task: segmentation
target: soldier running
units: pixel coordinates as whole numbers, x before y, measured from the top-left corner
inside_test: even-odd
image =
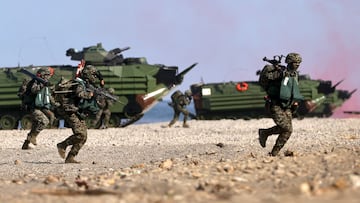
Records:
[[[81,163],[73,158],[75,158],[85,143],[87,139],[87,126],[85,121],[86,117],[90,114],[96,114],[99,109],[95,97],[94,93],[91,91],[87,91],[87,86],[94,85],[97,76],[96,75],[97,71],[94,66],[88,65],[82,71],[80,76],[63,84],[58,86],[63,87],[69,87],[72,91],[67,95],[60,95],[60,99],[61,107],[59,108],[59,112],[64,118],[65,122],[67,122],[72,129],[73,134],[67,138],[63,141],[57,144],[58,152],[61,158],[65,158],[65,163]],[[72,146],[67,156],[66,155],[66,150],[68,146]]]
[[[298,102],[302,100],[303,98],[299,91],[298,82],[298,74],[297,70],[299,67],[302,60],[301,56],[297,53],[289,53],[286,57],[285,62],[288,66],[282,67],[274,65],[268,65],[264,67],[261,77],[268,81],[267,87],[265,89],[267,93],[267,105],[272,118],[276,125],[267,129],[259,129],[258,133],[260,145],[264,148],[266,147],[266,143],[268,136],[275,134],[279,134],[275,144],[272,150],[269,154],[271,156],[277,156],[278,154],[292,134],[293,129],[292,124],[292,115],[298,107]],[[272,71],[265,71],[266,68]]]

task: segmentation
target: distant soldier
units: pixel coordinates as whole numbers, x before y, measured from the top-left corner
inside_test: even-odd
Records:
[[[189,111],[186,108],[186,106],[190,104],[192,94],[190,90],[186,90],[184,95],[180,90],[178,90],[171,95],[172,102],[168,104],[173,108],[174,112],[174,114],[173,118],[168,125],[168,127],[170,127],[179,119],[180,113],[182,113],[184,117],[183,122],[183,126],[184,128],[188,128],[190,126],[186,123],[189,115]]]
[[[99,122],[100,122],[99,128],[101,129],[105,129],[109,127],[109,123],[111,115],[110,107],[112,106],[115,101],[112,99],[108,98],[104,98],[104,101],[100,103],[104,103],[100,106],[100,109],[96,115],[96,118],[93,120],[92,125],[94,126],[98,126]],[[107,91],[109,94],[114,96],[115,92],[114,88],[108,88]],[[103,121],[102,119],[103,117]]]
[[[22,149],[30,149],[29,144],[37,145],[37,141],[36,139],[39,133],[49,125],[49,123],[52,127],[55,120],[55,116],[51,109],[56,104],[51,95],[51,90],[49,86],[49,80],[53,74],[53,71],[50,71],[50,68],[42,68],[37,71],[36,76],[44,80],[45,84],[40,82],[34,78],[26,83],[25,79],[22,85],[19,89],[18,95],[22,100],[23,109],[31,112],[32,120],[32,126],[30,131],[27,136],[27,137],[22,146]]]
[[[267,91],[267,105],[272,118],[276,125],[267,129],[259,129],[258,133],[259,135],[259,142],[262,147],[266,147],[266,143],[268,136],[275,134],[279,134],[275,144],[270,154],[272,156],[276,156],[280,151],[290,137],[293,130],[292,123],[292,115],[298,107],[298,102],[302,100],[303,98],[299,91],[298,82],[298,74],[297,70],[299,67],[302,60],[301,56],[296,53],[289,53],[286,57],[285,62],[287,63],[287,67],[275,65],[266,65],[262,71],[260,78],[260,84],[267,82],[261,86]]]
[[[96,73],[97,71],[95,67],[88,64],[81,72],[80,76],[63,84],[59,84],[58,87],[60,91],[66,90],[67,88],[70,90],[68,94],[60,95],[59,99],[61,104],[61,108],[58,108],[59,113],[64,117],[65,122],[67,122],[72,129],[73,134],[67,138],[63,141],[57,144],[58,152],[61,158],[65,158],[65,163],[81,163],[74,159],[77,155],[85,143],[87,139],[87,128],[85,120],[89,114],[96,114],[99,109],[94,93],[91,91],[87,91],[87,87],[93,86],[97,78]],[[66,155],[66,150],[68,146],[72,146],[67,156]]]

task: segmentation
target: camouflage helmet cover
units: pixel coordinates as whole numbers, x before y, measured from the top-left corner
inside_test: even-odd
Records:
[[[51,74],[49,68],[41,67],[43,68],[40,68],[37,72],[37,73],[39,76],[42,75],[50,75]]]
[[[52,68],[48,67],[42,67],[39,69],[38,70],[36,74],[38,78],[39,77],[43,79],[49,80],[52,75],[54,74],[54,70]]]
[[[115,93],[115,89],[113,88],[108,88],[108,92],[111,94],[114,94]]]
[[[86,65],[82,71],[83,74],[85,75],[89,75],[96,74],[97,70],[94,66],[90,65],[87,65],[87,67]]]
[[[190,97],[192,94],[191,90],[186,90],[185,93],[185,95]]]
[[[290,63],[301,63],[302,61],[302,56],[301,58],[300,54],[296,53],[290,53],[286,56],[285,63],[289,64]]]
[[[95,82],[97,70],[94,66],[90,65],[86,65],[88,66],[85,66],[81,73],[81,77],[84,79],[89,79],[90,82]]]

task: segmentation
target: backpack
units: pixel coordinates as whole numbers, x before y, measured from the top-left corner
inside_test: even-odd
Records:
[[[30,80],[26,78],[25,78],[22,83],[18,90],[17,96],[20,98],[21,102],[21,109],[25,110],[26,111],[30,111],[35,105],[35,100],[36,94],[34,94],[31,92],[31,88],[35,81],[36,80]]]
[[[171,95],[171,99],[173,103],[177,103],[177,102],[180,97],[181,96],[185,95],[179,90],[176,91]]]
[[[260,86],[261,86],[263,90],[267,91],[269,87],[269,81],[268,74],[271,72],[275,71],[275,67],[272,65],[268,65],[270,64],[266,65],[265,65],[263,69],[260,72],[259,77],[259,81],[258,81]]]
[[[183,107],[183,106],[188,105],[190,104],[190,100],[187,98],[185,94],[184,94],[179,90],[176,91],[171,95],[172,105],[177,104]]]

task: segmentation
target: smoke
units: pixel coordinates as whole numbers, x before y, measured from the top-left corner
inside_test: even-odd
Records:
[[[331,80],[334,84],[341,80],[346,79],[336,88],[350,91],[360,87],[356,77],[359,73],[360,69],[355,66],[360,55],[360,45],[359,32],[356,28],[360,26],[357,9],[360,5],[355,1],[324,1],[320,0],[308,1],[288,1],[284,0],[268,1],[227,1],[217,0],[209,1],[203,0],[193,1],[189,0],[177,1],[155,0],[157,1],[145,1],[135,9],[137,13],[136,18],[131,20],[135,24],[134,37],[138,42],[141,49],[150,62],[161,63],[168,65],[176,65],[183,69],[195,61],[199,63],[185,78],[182,88],[188,88],[191,84],[199,82],[201,77],[206,82],[241,81],[256,80],[255,72],[264,65],[261,59],[265,56],[270,57],[295,51],[301,53],[304,62],[301,66],[301,73],[309,74],[313,79]],[[346,101],[340,110],[360,110],[359,101],[359,93],[355,92],[350,100]]]
[[[359,89],[359,83],[357,77],[360,73],[360,69],[354,64],[357,64],[357,60],[360,56],[360,50],[358,32],[354,32],[354,25],[359,24],[360,21],[354,16],[357,5],[353,5],[355,1],[343,1],[341,2],[334,2],[325,4],[321,3],[315,3],[312,7],[318,18],[322,23],[323,35],[324,33],[323,40],[325,46],[317,47],[317,60],[315,68],[320,68],[314,72],[313,76],[320,78],[329,79],[335,83],[343,79],[346,79],[337,88],[351,91],[355,89]],[[334,112],[334,117],[347,117],[350,115],[344,115],[342,112],[346,110],[355,111],[360,111],[360,100],[359,93],[355,92],[349,100],[344,103],[341,107]]]

